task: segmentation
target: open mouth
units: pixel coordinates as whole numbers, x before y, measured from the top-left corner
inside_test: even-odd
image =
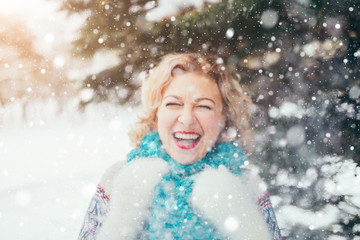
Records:
[[[189,149],[193,148],[199,143],[201,136],[201,135],[195,132],[175,132],[173,135],[174,140],[176,145],[181,148],[184,149]]]

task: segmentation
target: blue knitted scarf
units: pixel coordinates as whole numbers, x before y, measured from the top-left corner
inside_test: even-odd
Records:
[[[223,238],[213,225],[197,215],[192,208],[190,201],[190,197],[192,190],[192,186],[194,182],[193,175],[203,170],[206,166],[216,168],[222,165],[226,166],[230,171],[236,175],[241,175],[241,170],[240,168],[247,159],[244,151],[233,142],[226,142],[215,145],[206,155],[202,160],[190,165],[182,165],[171,158],[166,152],[160,140],[157,132],[150,132],[142,140],[140,147],[133,150],[128,154],[127,161],[131,161],[139,157],[143,158],[158,157],[163,159],[169,163],[170,173],[162,178],[155,188],[155,193],[152,206],[152,213],[147,224],[148,235],[150,240],[161,239],[223,239]]]

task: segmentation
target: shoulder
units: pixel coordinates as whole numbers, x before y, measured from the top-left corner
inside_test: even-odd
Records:
[[[105,170],[105,172],[102,176],[100,181],[98,185],[98,188],[100,188],[109,195],[111,190],[112,184],[114,180],[115,177],[127,162],[125,161],[119,161],[113,164]]]

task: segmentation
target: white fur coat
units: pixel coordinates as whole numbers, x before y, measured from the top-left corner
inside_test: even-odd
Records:
[[[266,188],[257,175],[244,170],[241,177],[236,176],[229,171],[226,167],[221,166],[217,169],[209,168],[205,169],[194,177],[194,183],[191,198],[191,204],[196,212],[209,221],[228,239],[264,240],[271,239],[264,219],[258,210],[256,204],[256,200],[265,193]],[[104,176],[101,182],[109,195],[111,200],[109,213],[105,221],[103,226],[96,239],[99,240],[123,240],[136,239],[137,235],[141,232],[145,221],[149,218],[151,211],[152,200],[154,196],[154,187],[161,181],[162,177],[169,173],[169,168],[167,162],[159,158],[145,159],[144,158],[135,160],[129,163],[119,163],[112,167]]]

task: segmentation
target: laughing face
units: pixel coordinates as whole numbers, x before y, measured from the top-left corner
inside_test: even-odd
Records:
[[[219,136],[225,125],[225,118],[223,114],[223,106],[220,92],[217,85],[214,80],[205,75],[198,73],[183,73],[183,74],[175,76],[165,90],[161,104],[157,112],[157,129],[161,140],[168,154],[176,161],[182,164],[187,165],[192,164],[202,159],[215,143]]]

